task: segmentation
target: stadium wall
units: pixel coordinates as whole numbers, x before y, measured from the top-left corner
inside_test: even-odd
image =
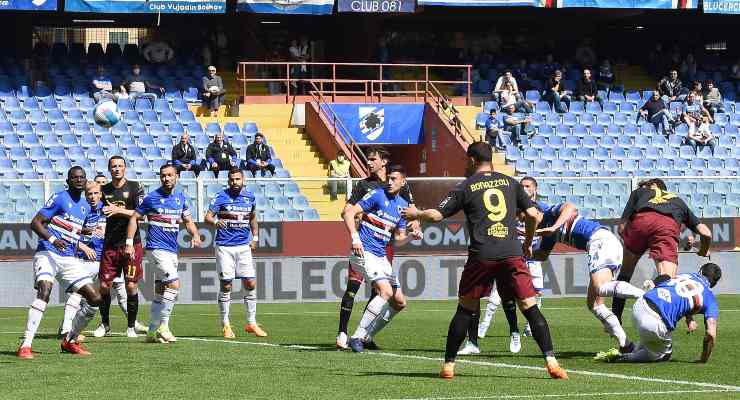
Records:
[[[341,222],[301,222],[297,223],[261,223],[260,228],[260,246],[256,254],[259,298],[266,302],[286,302],[335,301],[341,297],[346,281],[347,255],[350,243]],[[410,299],[448,299],[456,297],[458,279],[466,259],[467,231],[459,220],[424,226],[424,239],[398,249],[393,267],[399,275],[403,289]],[[0,252],[5,260],[0,263],[0,306],[25,307],[34,298],[32,259],[37,240],[25,224],[0,225]],[[207,303],[215,301],[218,283],[213,254],[213,232],[210,227],[198,224],[205,248],[196,249],[184,248],[189,239],[183,228],[180,234],[181,256],[179,270],[182,285],[180,301],[184,303]],[[565,246],[559,246],[547,262],[543,263],[546,296],[584,296],[586,288],[585,255]],[[717,246],[711,260],[723,267],[724,275],[718,290],[722,293],[740,293],[740,273],[734,267],[740,260],[740,252],[733,251],[738,245],[734,232],[740,219],[704,220],[712,228]],[[692,253],[681,253],[679,262],[681,271],[694,271],[707,260]],[[153,270],[149,259],[144,260],[145,275],[141,292],[145,299],[150,301],[153,291]],[[632,282],[638,283],[653,276],[652,261],[644,257]],[[52,297],[52,305],[64,302],[64,292],[55,287]],[[616,221],[601,221],[614,230]],[[321,232],[321,246],[312,238]]]

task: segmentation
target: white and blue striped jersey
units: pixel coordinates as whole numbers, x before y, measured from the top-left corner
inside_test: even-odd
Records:
[[[60,256],[70,257],[74,257],[77,248],[77,244],[80,239],[83,226],[87,217],[90,212],[90,206],[82,193],[76,201],[70,194],[69,191],[65,190],[57,193],[47,200],[43,208],[39,210],[39,213],[49,220],[47,229],[51,236],[57,239],[62,239],[71,244],[62,251],[59,250],[47,240],[39,239],[36,251],[48,251],[56,254]]]
[[[146,249],[151,250],[162,250],[177,254],[178,250],[178,243],[177,238],[179,231],[179,225],[185,217],[191,217],[191,212],[187,203],[187,199],[183,193],[178,191],[174,191],[168,195],[163,192],[161,187],[148,194],[136,209],[136,212],[143,216],[147,216],[149,225],[147,233],[146,244]]]
[[[357,204],[363,211],[362,219],[360,223],[359,234],[364,249],[379,257],[386,257],[386,246],[391,240],[396,229],[406,229],[406,222],[401,216],[401,210],[407,207],[409,203],[398,195],[390,197],[383,188],[378,188],[373,190],[365,195]]]
[[[675,278],[662,283],[646,293],[644,297],[656,306],[663,321],[669,330],[675,330],[677,322],[687,315],[703,314],[705,318],[717,319],[719,310],[717,302],[707,279],[699,273],[691,273],[689,274],[679,274]]]
[[[215,214],[218,218],[226,223],[226,228],[221,228],[217,229],[216,238],[216,244],[220,246],[225,246],[229,247],[246,245],[250,243],[252,239],[252,235],[250,221],[255,210],[255,195],[250,191],[245,188],[234,197],[229,189],[221,191],[214,197],[209,206],[209,211]]]
[[[600,229],[608,229],[597,222],[584,218],[578,215],[571,221],[567,221],[556,234],[548,236],[543,238],[541,243],[540,248],[551,251],[557,242],[565,243],[579,250],[588,251],[588,244],[593,234]],[[543,219],[538,228],[545,228],[553,226],[559,217],[561,209],[564,203],[551,206],[541,202],[536,202],[543,213]]]

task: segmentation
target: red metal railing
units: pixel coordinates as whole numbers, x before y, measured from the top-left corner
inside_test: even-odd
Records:
[[[396,96],[414,97],[414,101],[419,101],[429,90],[429,85],[465,85],[464,95],[467,105],[471,105],[472,87],[472,65],[420,64],[335,63],[267,62],[240,62],[237,66],[237,81],[242,82],[242,91],[245,98],[249,95],[248,86],[252,84],[278,84],[281,91],[284,90],[286,104],[291,102],[289,97],[301,94],[301,86],[311,87],[315,83],[319,90],[331,97],[331,101],[335,102],[337,97],[350,95],[363,96],[374,101],[383,102],[383,97]],[[406,79],[385,79],[384,73],[398,71],[404,74],[412,74],[417,77]],[[447,75],[450,71],[459,73],[462,78],[458,80],[442,79],[434,79],[439,75]],[[384,89],[388,86],[395,87],[410,87],[407,89]],[[351,86],[352,90],[342,90],[341,86]]]

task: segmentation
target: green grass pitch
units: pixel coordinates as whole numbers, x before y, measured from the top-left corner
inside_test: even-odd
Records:
[[[179,342],[166,345],[145,343],[143,338],[129,339],[120,336],[87,339],[86,346],[94,354],[85,358],[59,353],[59,341],[54,337],[63,312],[58,306],[47,311],[34,344],[35,360],[19,360],[14,355],[24,328],[27,310],[19,308],[0,309],[0,399],[366,399],[528,399],[551,398],[647,399],[740,399],[740,296],[719,296],[720,310],[718,342],[709,364],[694,364],[701,351],[703,325],[699,316],[699,331],[688,336],[683,325],[674,334],[674,354],[671,362],[658,364],[600,364],[591,360],[595,352],[615,346],[591,313],[586,310],[584,299],[545,299],[543,311],[549,322],[560,363],[570,371],[570,381],[554,381],[547,377],[539,351],[531,338],[525,338],[521,354],[508,353],[508,332],[502,310],[497,313],[488,337],[481,340],[483,355],[460,357],[454,381],[437,379],[448,324],[456,305],[451,301],[413,301],[376,339],[383,350],[356,354],[334,350],[338,303],[290,304],[260,304],[257,318],[271,336],[260,340],[241,331],[244,316],[242,303],[232,303],[232,318],[238,338],[232,342],[221,339],[217,305],[177,305],[170,325]],[[111,308],[113,332],[123,332],[124,319],[115,305]],[[357,303],[349,331],[353,330],[365,304]],[[625,327],[632,340],[635,336],[627,306]],[[149,307],[142,307],[141,320],[145,323]]]

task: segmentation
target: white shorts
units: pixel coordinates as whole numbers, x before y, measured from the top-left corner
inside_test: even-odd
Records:
[[[217,271],[221,280],[225,280],[230,281],[234,279],[254,279],[256,276],[250,245],[232,246],[220,246],[216,245],[215,248]]]
[[[178,258],[177,254],[163,250],[150,250],[149,253],[154,262],[155,270],[155,281],[160,281],[163,283],[168,283],[179,279],[178,270]]]
[[[115,284],[120,284],[125,283],[125,281],[123,275],[123,269],[122,269],[120,274],[114,278],[111,282]]]
[[[605,268],[609,268],[616,277],[622,265],[623,257],[623,249],[620,240],[610,231],[606,229],[598,229],[592,236],[588,244],[587,266],[589,274],[591,274]]]
[[[83,265],[83,261],[76,257],[64,257],[48,251],[40,251],[35,254],[33,260],[33,266],[35,277],[35,283],[42,281],[54,282],[55,277],[67,292],[75,292],[85,285],[92,283],[88,269]]]
[[[531,261],[527,260],[527,266],[529,270],[530,274],[532,278],[532,282],[534,287],[537,292],[542,292],[544,289],[543,285],[544,281],[541,262],[537,261]]]
[[[99,271],[99,265],[100,265],[99,261],[98,261],[81,260],[85,269],[87,270],[91,279],[94,280],[97,278]]]
[[[363,258],[358,257],[353,254],[350,256],[349,261],[353,268],[364,275],[366,280],[373,282],[383,280],[388,280],[392,287],[399,287],[398,279],[393,272],[391,264],[386,257],[379,257],[365,250]]]
[[[657,360],[672,352],[672,333],[666,326],[659,314],[650,307],[643,296],[637,300],[633,306],[633,312],[632,316],[634,325],[638,330],[640,338],[640,345],[646,349],[651,353],[651,357]]]

